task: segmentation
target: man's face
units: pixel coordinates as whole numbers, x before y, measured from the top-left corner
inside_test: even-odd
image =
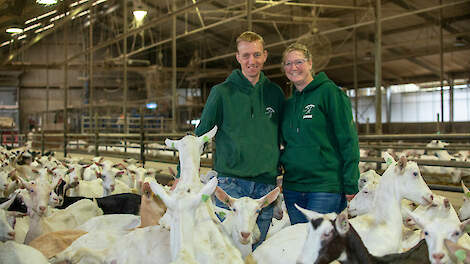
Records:
[[[258,77],[267,58],[267,51],[263,50],[263,47],[260,41],[249,42],[245,41],[240,41],[237,48],[238,50],[236,56],[238,62],[240,63],[242,72],[247,79],[259,78]]]

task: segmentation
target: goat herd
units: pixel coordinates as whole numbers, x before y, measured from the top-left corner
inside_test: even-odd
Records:
[[[389,154],[384,155],[386,167],[382,176],[373,171],[362,173],[359,182],[360,191],[342,213],[321,214],[298,207],[310,221],[305,224],[290,225],[279,187],[259,199],[233,198],[217,186],[216,172],[211,171],[204,175],[199,175],[200,159],[204,143],[210,140],[217,131],[216,127],[201,137],[188,135],[179,140],[165,140],[166,147],[178,149],[181,169],[179,181],[171,186],[162,186],[155,179],[156,171],[138,166],[134,160],[126,160],[126,164],[112,162],[98,157],[87,163],[71,158],[60,161],[52,156],[37,156],[30,149],[8,150],[0,147],[0,194],[2,198],[0,206],[0,263],[183,263],[283,263],[329,263],[335,261],[346,263],[470,263],[470,238],[466,230],[470,215],[470,191],[465,187],[464,203],[458,215],[447,199],[433,194],[423,179],[418,165],[402,156],[396,160]],[[273,202],[277,204],[280,221],[274,219],[266,241],[253,251],[252,246],[259,237],[256,220],[261,209]],[[223,201],[231,210],[220,209],[214,205],[215,198]]]

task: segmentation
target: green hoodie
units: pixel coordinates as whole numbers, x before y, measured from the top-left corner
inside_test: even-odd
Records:
[[[323,192],[353,194],[358,192],[357,182],[359,175],[358,163],[359,159],[359,150],[357,133],[352,116],[351,104],[346,94],[329,79],[325,73],[321,72],[300,92],[296,91],[285,103],[282,124],[282,136],[285,147],[281,155],[281,163],[284,167],[285,171],[283,182],[283,188],[300,192]]]
[[[201,117],[201,121],[194,133],[199,136],[212,129],[215,124],[219,127],[215,137],[216,147],[214,162],[214,168],[220,176],[243,178],[257,182],[274,184],[278,172],[280,133],[280,117],[284,100],[284,94],[278,85],[272,82],[261,72],[259,80],[254,87],[246,78],[239,69],[235,69],[224,82],[213,87],[208,98]]]

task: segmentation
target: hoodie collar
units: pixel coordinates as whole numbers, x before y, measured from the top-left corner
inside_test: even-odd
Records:
[[[251,93],[254,89],[253,90],[254,87],[252,83],[245,77],[240,69],[236,69],[232,71],[232,73],[227,77],[226,82],[230,82],[243,92],[247,93]],[[262,85],[266,80],[266,78],[263,72],[261,70],[259,79],[256,85]]]
[[[320,86],[324,83],[330,81],[328,77],[324,72],[321,72],[314,76],[314,77],[312,81],[304,88],[302,92],[300,92],[295,89],[295,94],[300,94],[304,92],[309,92],[314,90]]]

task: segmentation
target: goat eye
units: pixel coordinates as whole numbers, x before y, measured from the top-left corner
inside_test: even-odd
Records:
[[[368,194],[369,192],[368,191],[364,191],[364,194]]]
[[[33,193],[35,191],[31,189],[30,192]]]
[[[418,176],[418,172],[413,172],[414,177],[415,176]]]
[[[429,234],[426,230],[424,233],[425,236],[428,236]]]
[[[231,209],[233,210],[231,211],[236,212],[236,209],[234,208]]]
[[[458,232],[457,230],[456,233],[455,231],[453,235],[455,236],[459,236],[460,234],[459,230]]]

